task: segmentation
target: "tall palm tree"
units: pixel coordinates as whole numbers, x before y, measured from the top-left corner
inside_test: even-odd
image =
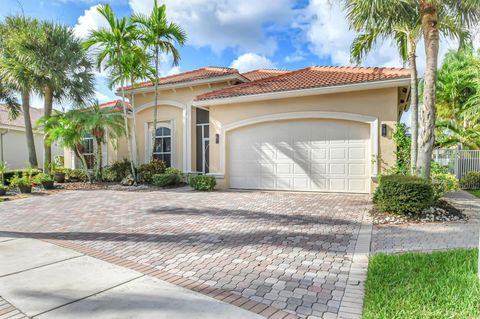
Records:
[[[111,88],[116,85],[121,83],[122,79],[129,82],[132,88],[135,88],[137,80],[148,78],[152,80],[153,69],[149,65],[150,58],[146,53],[146,52],[139,47],[135,45],[122,56],[122,69],[113,68],[112,70],[110,82],[111,84]],[[133,119],[132,124],[133,131],[132,136],[132,141],[134,152],[134,159],[135,165],[139,165],[138,160],[139,155],[138,153],[136,132],[137,124],[135,102],[135,94],[131,94],[129,99],[130,99],[132,118]],[[123,74],[118,73],[123,70]]]
[[[157,0],[155,0],[153,9],[150,15],[137,14],[133,16],[132,21],[141,26],[141,40],[146,48],[150,48],[153,52],[154,60],[154,90],[155,88],[154,107],[153,132],[152,136],[153,146],[155,143],[155,134],[157,126],[158,110],[157,111],[159,78],[160,76],[159,71],[160,53],[171,54],[173,58],[173,65],[178,65],[180,58],[180,53],[174,44],[183,46],[186,40],[186,34],[182,28],[177,24],[173,22],[168,22],[166,14],[166,5],[159,6]],[[153,147],[151,157],[153,158]]]
[[[31,53],[31,49],[30,43],[39,37],[39,24],[37,20],[22,16],[8,16],[0,26],[0,81],[10,88],[16,91],[20,96],[26,134],[27,147],[29,156],[29,163],[33,168],[38,166],[33,130],[30,114],[30,94],[37,89],[35,75],[30,64],[25,61],[24,57]]]
[[[47,134],[47,141],[50,145],[54,142],[59,142],[61,146],[71,149],[74,153],[81,161],[83,169],[87,176],[89,181],[92,182],[92,177],[88,167],[87,161],[83,153],[83,147],[82,142],[85,137],[89,136],[90,132],[86,128],[85,124],[86,122],[84,113],[80,110],[75,109],[64,113],[58,112],[47,118],[43,117],[38,122]]]
[[[82,120],[84,124],[83,128],[94,137],[96,144],[95,167],[95,176],[97,180],[101,180],[102,176],[102,170],[103,166],[102,159],[103,156],[102,151],[102,144],[106,142],[107,133],[109,138],[118,138],[125,134],[125,129],[123,116],[119,111],[113,108],[100,108],[98,102],[91,107],[82,110]]]
[[[364,57],[375,45],[379,39],[394,39],[398,49],[399,55],[403,62],[408,62],[410,70],[410,85],[411,89],[410,93],[411,97],[410,101],[411,119],[411,140],[410,165],[412,174],[416,174],[416,169],[418,142],[418,74],[416,62],[416,49],[420,36],[420,22],[416,7],[404,2],[399,2],[397,7],[391,3],[383,6],[379,3],[375,1],[346,0],[345,4],[347,15],[351,28],[360,33],[354,40],[351,46],[351,56],[353,61],[360,64]]]
[[[100,5],[97,9],[100,14],[104,17],[109,27],[91,32],[89,37],[84,43],[85,47],[88,49],[94,46],[98,46],[97,60],[98,68],[109,71],[112,68],[116,68],[120,74],[123,74],[122,60],[124,55],[131,47],[137,38],[137,34],[135,26],[128,21],[126,17],[117,20],[113,11],[109,5]],[[132,179],[136,180],[135,168],[133,161],[133,152],[130,140],[130,131],[128,123],[128,117],[125,93],[125,80],[121,79],[121,84],[122,104],[123,108],[125,131],[131,166]]]
[[[434,132],[436,115],[436,87],[438,56],[441,28],[442,23],[448,24],[456,28],[470,30],[480,20],[480,0],[464,0],[460,1],[448,0],[418,0],[419,11],[426,55],[426,66],[424,80],[424,85],[423,104],[420,117],[421,123],[419,141],[418,171],[422,177],[428,178],[430,175],[431,159],[435,138]]]
[[[47,118],[51,115],[54,101],[61,102],[65,102],[70,101],[77,105],[85,104],[91,98],[94,93],[94,85],[93,64],[88,58],[86,52],[82,46],[81,41],[74,36],[72,29],[64,25],[50,22],[42,22],[40,26],[40,35],[39,40],[30,44],[32,47],[31,54],[24,57],[24,61],[30,64],[39,82],[40,91],[44,98],[44,116]],[[52,161],[51,154],[51,147],[45,140],[44,147],[44,169],[48,171],[49,165]]]

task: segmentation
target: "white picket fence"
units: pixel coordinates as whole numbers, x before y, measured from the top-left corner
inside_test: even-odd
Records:
[[[461,181],[463,176],[467,173],[473,171],[480,171],[480,150],[466,150],[444,149],[435,149],[433,156],[435,161],[441,165],[447,167],[449,171],[457,177]],[[480,184],[476,185],[461,185],[466,189],[480,188]]]

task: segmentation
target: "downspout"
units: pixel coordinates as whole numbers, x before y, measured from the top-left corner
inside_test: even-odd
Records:
[[[0,131],[0,161],[3,162],[4,162],[4,147],[3,136],[7,134],[10,131],[7,129],[3,130],[5,131]]]

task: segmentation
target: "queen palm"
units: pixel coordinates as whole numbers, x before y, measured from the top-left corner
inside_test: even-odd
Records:
[[[93,65],[87,57],[86,52],[83,48],[80,40],[75,37],[71,28],[58,24],[50,22],[43,22],[40,26],[40,35],[38,41],[32,43],[33,50],[31,50],[32,54],[24,56],[24,60],[31,65],[39,83],[40,91],[44,98],[44,116],[48,118],[51,115],[54,101],[59,102],[65,102],[69,101],[78,105],[85,104],[90,97],[94,94],[94,84]],[[48,170],[51,160],[51,148],[45,141],[44,146],[44,169]]]
[[[168,22],[166,14],[166,5],[159,6],[157,0],[155,0],[153,8],[150,17],[139,13],[133,16],[132,21],[140,26],[141,40],[146,48],[150,48],[153,52],[154,66],[154,71],[153,75],[154,79],[154,111],[152,145],[155,145],[155,134],[157,125],[158,109],[157,111],[159,76],[159,66],[160,54],[171,54],[173,58],[173,65],[178,65],[180,58],[180,54],[175,44],[182,46],[186,40],[186,35],[183,29],[177,24],[173,22]],[[153,150],[151,155],[153,159]]]
[[[32,124],[30,116],[30,94],[37,89],[35,75],[30,64],[24,60],[25,55],[31,54],[32,49],[31,42],[38,38],[39,34],[39,24],[37,20],[22,16],[8,16],[0,27],[0,81],[6,86],[20,95],[25,128],[28,153],[30,166],[34,167],[38,166]]]
[[[91,107],[82,110],[83,129],[90,133],[94,137],[96,144],[95,167],[95,176],[97,180],[101,180],[102,176],[102,169],[103,165],[102,160],[103,156],[102,151],[102,144],[106,143],[107,133],[109,138],[118,138],[125,134],[125,129],[122,114],[117,110],[113,108],[100,108],[98,102]]]
[[[97,10],[104,17],[109,25],[105,28],[91,32],[89,38],[85,41],[84,46],[88,49],[94,46],[98,46],[97,59],[98,68],[109,71],[113,68],[123,75],[123,70],[122,61],[123,57],[130,48],[137,38],[135,26],[128,21],[126,17],[117,20],[113,11],[109,5],[100,5]],[[123,109],[125,131],[126,133],[127,147],[129,151],[129,159],[131,163],[131,171],[133,179],[136,180],[135,168],[133,161],[133,151],[131,145],[127,114],[127,110],[125,92],[125,81],[122,77],[121,82],[122,105]]]

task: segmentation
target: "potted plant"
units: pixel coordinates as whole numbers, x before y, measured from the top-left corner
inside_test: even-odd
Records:
[[[6,171],[7,167],[5,162],[1,161],[0,162],[0,196],[4,196],[6,193],[7,188],[3,185],[5,185],[4,180],[4,174]]]
[[[66,175],[64,169],[60,168],[56,168],[54,171],[54,181],[60,183],[64,183],[65,181],[65,177]]]
[[[48,174],[44,173],[38,173],[34,178],[34,183],[38,185],[40,184],[42,185],[44,189],[49,190],[54,188],[54,181],[52,177]]]
[[[14,175],[10,180],[10,185],[13,187],[18,187],[20,191],[20,193],[31,193],[33,183],[32,176],[27,174],[24,171],[21,177],[17,174]]]

